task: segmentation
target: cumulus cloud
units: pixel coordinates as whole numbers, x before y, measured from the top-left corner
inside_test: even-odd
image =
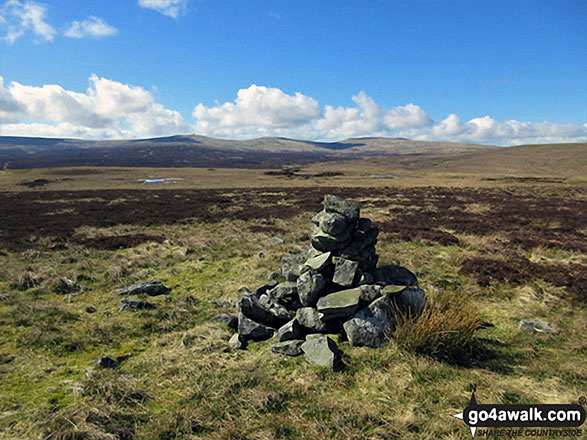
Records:
[[[39,87],[23,85],[14,81],[6,88],[0,76],[0,118],[3,122],[1,129],[3,135],[73,137],[104,139],[104,138],[133,138],[188,133],[190,129],[179,112],[168,109],[155,101],[151,93],[140,87],[129,85],[93,75],[90,78],[90,87],[83,93],[67,90],[58,85],[46,85]]]
[[[316,100],[300,93],[289,95],[278,89],[253,85],[246,89],[239,90],[235,101],[208,107],[201,103],[194,108],[193,116],[196,120],[195,131],[203,135],[241,139],[263,136],[281,136],[312,140],[333,141],[349,138],[373,136],[402,137],[419,140],[464,142],[509,145],[528,143],[587,142],[587,125],[561,124],[550,122],[521,122],[514,120],[499,122],[489,116],[478,117],[464,122],[455,114],[450,114],[443,120],[433,121],[419,105],[411,103],[386,109],[362,91],[351,98],[355,105],[334,107],[326,104],[323,109]]]
[[[101,38],[116,35],[118,30],[105,22],[100,17],[90,16],[89,18],[80,22],[78,21],[74,21],[69,28],[65,31],[64,36],[72,38],[85,38],[83,37]]]
[[[154,10],[168,16],[176,19],[187,12],[187,0],[138,0],[138,3],[141,7]]]
[[[31,1],[22,2],[18,0],[7,0],[0,9],[0,22],[4,31],[2,39],[11,44],[30,31],[40,40],[48,41],[52,41],[57,31],[51,25],[46,22],[46,7],[38,3]]]

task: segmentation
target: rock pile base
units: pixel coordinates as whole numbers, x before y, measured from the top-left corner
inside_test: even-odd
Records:
[[[288,255],[283,257],[280,273],[271,273],[266,284],[251,292],[247,291],[237,305],[238,317],[237,332],[229,341],[233,348],[245,349],[249,341],[260,341],[274,338],[276,342],[270,349],[275,353],[291,356],[304,355],[310,363],[327,366],[334,370],[342,369],[342,352],[327,334],[339,334],[354,346],[380,347],[387,344],[395,329],[400,314],[419,315],[426,304],[425,292],[418,287],[416,276],[405,268],[393,265],[377,268],[376,248],[378,229],[369,219],[360,217],[360,207],[358,203],[327,194],[324,199],[324,209],[311,220],[314,226],[311,236],[311,247],[308,254]]]

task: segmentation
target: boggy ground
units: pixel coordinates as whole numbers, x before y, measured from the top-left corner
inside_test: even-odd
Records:
[[[466,438],[470,434],[463,423],[449,417],[463,410],[470,398],[469,384],[476,384],[481,403],[567,403],[585,395],[587,379],[586,358],[587,201],[584,185],[555,181],[507,181],[495,187],[484,185],[420,186],[387,182],[374,187],[342,186],[334,176],[318,187],[298,186],[279,179],[266,188],[172,189],[50,190],[51,186],[13,188],[0,192],[0,259],[0,439],[150,439],[194,438],[228,439],[319,438],[366,439]],[[231,311],[208,302],[213,299],[235,301],[241,287],[253,288],[263,283],[283,254],[299,252],[297,246],[309,243],[310,220],[327,192],[361,201],[363,215],[370,217],[380,228],[378,249],[381,264],[401,264],[416,273],[431,302],[436,327],[428,329],[441,344],[435,348],[406,334],[379,350],[352,347],[340,339],[347,367],[341,374],[308,365],[302,358],[284,359],[270,355],[267,343],[252,344],[247,352],[228,350],[229,329],[209,321],[214,314]],[[169,297],[146,298],[155,309],[118,311],[121,302],[115,291],[133,282],[157,278],[173,289]],[[479,330],[466,346],[453,347],[457,339],[443,338],[442,316],[464,320],[493,323],[494,327]],[[533,334],[517,331],[519,320],[543,319],[558,331],[554,334]],[[96,368],[91,359],[131,355],[113,370]],[[286,240],[283,246],[269,245],[265,239],[276,235]],[[73,287],[64,287],[60,277],[73,281]]]

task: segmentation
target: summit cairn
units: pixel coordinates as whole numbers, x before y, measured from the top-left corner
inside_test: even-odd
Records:
[[[347,339],[354,346],[382,347],[389,341],[397,324],[399,314],[420,315],[426,303],[424,291],[419,288],[415,275],[406,268],[393,265],[377,268],[378,257],[375,248],[379,231],[368,218],[360,218],[360,207],[358,203],[327,194],[323,202],[324,209],[312,218],[311,247],[307,254],[287,255],[283,257],[280,272],[270,274],[268,283],[251,292],[247,291],[238,303],[238,332],[231,338],[230,345],[234,348],[246,348],[248,341],[259,341],[274,338],[276,343],[270,347],[272,352],[290,356],[305,355],[309,362],[336,370],[343,368],[342,353],[332,338],[325,335],[339,334],[341,340]]]

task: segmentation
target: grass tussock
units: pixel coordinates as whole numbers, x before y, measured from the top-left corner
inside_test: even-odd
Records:
[[[476,332],[479,328],[481,322],[480,317],[471,299],[461,292],[446,291],[429,298],[426,306],[421,316],[417,317],[406,315],[400,317],[394,337],[395,340],[403,349],[457,363],[465,356],[470,349]]]

